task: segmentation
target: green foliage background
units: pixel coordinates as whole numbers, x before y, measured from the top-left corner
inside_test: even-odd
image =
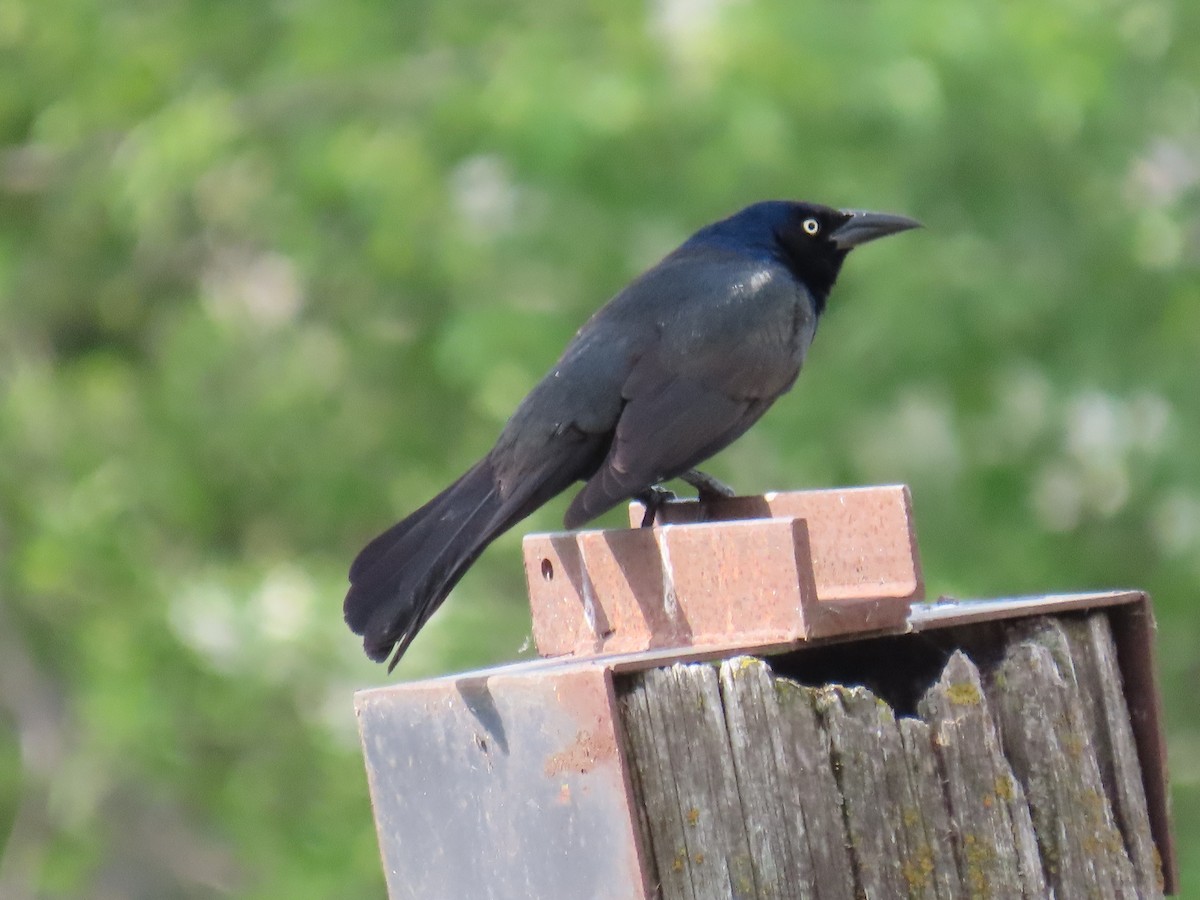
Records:
[[[381,897],[382,883],[351,709],[351,690],[385,681],[340,622],[345,568],[363,540],[424,500],[487,450],[506,416],[592,309],[697,226],[759,198],[795,197],[913,214],[928,228],[854,254],[796,391],[711,468],[744,491],[903,481],[913,488],[930,591],[968,597],[1137,585],[1155,594],[1184,885],[1200,883],[1200,453],[1200,6],[1180,0],[1014,0],[515,2],[6,0],[0,7],[0,888],[2,897]],[[517,533],[494,545],[403,662],[401,678],[481,665],[529,652]],[[565,505],[560,499],[521,529],[555,529]]]

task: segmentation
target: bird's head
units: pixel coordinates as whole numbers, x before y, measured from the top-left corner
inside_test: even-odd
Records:
[[[785,265],[812,293],[820,311],[850,250],[863,243],[921,226],[915,219],[892,214],[835,208],[809,202],[767,201],[754,204],[698,232],[689,243],[702,242],[769,256]]]

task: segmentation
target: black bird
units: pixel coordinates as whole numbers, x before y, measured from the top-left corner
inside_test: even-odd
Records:
[[[903,216],[837,209],[811,203],[770,201],[754,204],[699,231],[610,300],[576,334],[557,363],[518,406],[489,454],[443,492],[369,543],[352,563],[344,609],[346,623],[363,638],[366,655],[382,663],[391,653],[390,672],[423,625],[490,542],[578,480],[586,482],[566,511],[564,527],[576,528],[631,497],[645,498],[652,509],[660,482],[684,476],[703,494],[721,491],[722,486],[692,469],[742,435],[795,381],[843,261],[854,246],[920,225]]]

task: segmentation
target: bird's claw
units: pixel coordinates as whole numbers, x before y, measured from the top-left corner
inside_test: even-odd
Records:
[[[640,527],[644,528],[653,526],[659,509],[667,502],[676,499],[676,495],[671,491],[655,484],[639,494],[634,498],[643,504],[645,510]]]
[[[736,496],[734,489],[710,475],[695,469],[689,469],[678,477],[697,491],[699,502],[705,503],[718,499]],[[645,510],[640,528],[650,527],[654,525],[658,512],[663,505],[678,498],[675,493],[658,485],[653,485],[634,498],[643,504]]]
[[[698,491],[698,500],[705,502],[720,498],[726,498],[736,496],[736,492],[733,488],[710,475],[695,469],[690,469],[680,475],[680,479]]]

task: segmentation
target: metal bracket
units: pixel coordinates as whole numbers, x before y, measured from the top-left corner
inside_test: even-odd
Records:
[[[527,535],[523,543],[535,642],[542,656],[589,655],[664,647],[684,648],[731,644],[746,648],[831,636],[905,630],[911,602],[923,598],[924,592],[908,488],[893,486],[783,493],[705,501],[672,501],[661,507],[656,527]],[[641,522],[642,506],[632,504],[630,521]]]

